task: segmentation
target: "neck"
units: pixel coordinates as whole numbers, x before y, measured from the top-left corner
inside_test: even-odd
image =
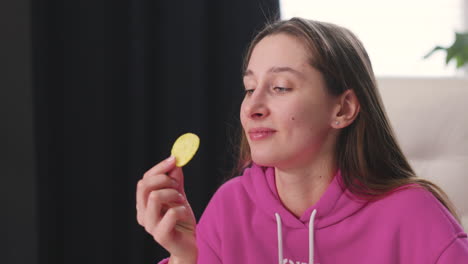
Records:
[[[336,172],[336,168],[335,163],[331,155],[330,155],[305,166],[285,169],[275,167],[275,175],[276,185],[280,199],[285,207],[297,217],[301,217],[308,208],[318,202],[332,180]]]

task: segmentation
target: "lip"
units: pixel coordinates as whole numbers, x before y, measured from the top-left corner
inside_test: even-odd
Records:
[[[253,128],[248,130],[248,134],[250,139],[254,141],[259,140],[265,139],[273,135],[276,131],[276,130],[270,128],[264,127],[259,127],[257,128]]]

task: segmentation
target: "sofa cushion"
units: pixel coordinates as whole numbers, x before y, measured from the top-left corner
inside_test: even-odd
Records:
[[[465,231],[468,226],[468,110],[467,106],[468,100],[468,79],[416,79],[378,78],[378,86],[389,118],[401,147],[416,173],[421,177],[434,182],[444,190],[455,205],[461,218]]]

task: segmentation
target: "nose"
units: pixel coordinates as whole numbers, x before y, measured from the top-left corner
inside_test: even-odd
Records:
[[[265,95],[259,93],[259,89],[252,94],[245,97],[243,102],[244,114],[250,119],[254,120],[258,120],[266,118],[270,113],[270,111],[267,105]]]

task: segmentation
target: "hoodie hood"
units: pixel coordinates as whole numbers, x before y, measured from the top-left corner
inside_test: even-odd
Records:
[[[338,171],[322,196],[318,202],[307,209],[299,219],[285,208],[280,199],[277,190],[275,182],[275,171],[273,167],[263,167],[253,163],[251,167],[246,169],[242,178],[242,182],[243,186],[250,197],[265,214],[275,222],[275,215],[279,214],[282,220],[282,225],[289,228],[298,229],[309,228],[309,222],[312,211],[316,211],[313,227],[315,229],[320,229],[337,223],[350,216],[365,206],[367,202],[359,199],[347,190],[343,185],[340,171]]]

